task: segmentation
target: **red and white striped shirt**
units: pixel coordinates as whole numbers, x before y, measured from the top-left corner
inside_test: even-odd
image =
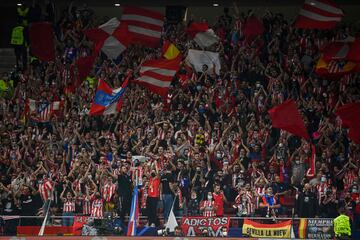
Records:
[[[113,197],[114,194],[116,189],[116,185],[112,183],[107,183],[103,188],[103,198],[106,202],[110,202],[112,197]]]
[[[75,212],[75,201],[73,200],[66,200],[64,203],[63,208],[63,212]]]
[[[352,185],[354,181],[357,177],[355,172],[352,170],[348,170],[345,174],[343,179],[344,185],[344,190],[348,190],[351,185]]]
[[[42,183],[39,184],[39,192],[41,196],[41,198],[45,201],[49,200],[52,196],[51,197],[52,193],[54,187],[52,181],[48,180],[49,179],[44,179]]]
[[[249,215],[255,212],[255,206],[253,202],[253,198],[251,192],[245,192],[247,193],[238,194],[238,195],[235,200],[235,204],[232,206],[235,208],[237,208],[240,215]]]
[[[327,183],[325,182],[326,183],[321,183],[317,185],[316,184],[317,193],[318,191],[318,195],[319,205],[321,202],[322,198],[326,196],[326,192],[329,187]]]
[[[91,213],[91,202],[90,197],[88,197],[86,196],[82,201],[82,205],[83,209],[82,213],[85,215],[90,215]]]
[[[208,217],[212,217],[216,216],[214,206],[215,208],[215,202],[213,200],[209,201],[210,200],[206,200],[202,202],[202,207],[204,207],[203,216]]]
[[[103,199],[95,199],[94,201],[93,199],[91,210],[91,217],[95,218],[96,219],[102,219],[103,217]]]

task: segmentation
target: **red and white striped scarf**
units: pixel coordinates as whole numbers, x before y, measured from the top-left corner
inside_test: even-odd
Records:
[[[143,173],[144,175],[143,167],[141,166],[140,166],[136,167],[136,168],[132,170],[132,173],[136,182],[136,185],[140,185],[144,184],[142,183]]]
[[[148,188],[147,186],[142,189],[141,202],[141,207],[142,209],[146,209],[147,206],[146,203],[148,195]]]

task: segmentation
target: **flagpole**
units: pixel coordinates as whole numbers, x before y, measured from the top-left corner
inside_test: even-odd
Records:
[[[39,232],[38,236],[43,236],[44,234],[44,232],[46,224],[48,217],[50,207],[51,203],[51,199],[47,200],[49,201],[48,208],[47,208],[45,216],[41,227]]]

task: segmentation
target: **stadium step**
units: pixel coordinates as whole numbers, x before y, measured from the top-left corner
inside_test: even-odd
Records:
[[[14,67],[16,63],[16,59],[13,48],[1,48],[0,51],[0,73],[7,72],[9,72],[14,69]]]

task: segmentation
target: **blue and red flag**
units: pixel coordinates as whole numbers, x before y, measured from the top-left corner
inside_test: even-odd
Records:
[[[132,201],[131,206],[130,219],[128,224],[127,235],[128,236],[136,236],[137,232],[137,226],[139,219],[139,214],[138,195],[138,186],[135,186],[133,193]]]
[[[115,113],[119,112],[122,106],[122,96],[124,95],[129,79],[129,75],[125,80],[120,88],[114,89],[110,88],[106,83],[105,81],[100,79],[99,83],[89,114],[90,116],[115,114]]]

